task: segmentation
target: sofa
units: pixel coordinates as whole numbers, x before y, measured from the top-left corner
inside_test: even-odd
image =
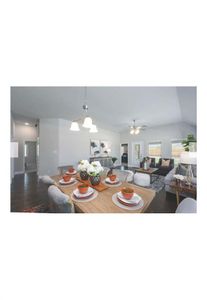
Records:
[[[160,158],[158,163],[156,165],[155,158],[149,157],[145,157],[141,163],[140,162],[140,167],[143,168],[144,166],[144,160],[146,159],[150,159],[150,163],[148,167],[153,168],[158,168],[158,170],[154,173],[159,175],[166,176],[174,167],[174,159],[166,158]],[[169,166],[162,166],[162,160],[170,160]]]
[[[170,158],[160,158],[158,163],[156,164],[156,168],[158,168],[158,170],[154,173],[159,175],[166,176],[174,167],[174,159]],[[165,161],[170,160],[169,166],[162,166],[162,161],[163,160]]]
[[[143,168],[144,166],[144,162],[146,159],[150,159],[150,163],[148,167],[153,168],[155,168],[156,167],[155,158],[148,157],[144,157],[143,161],[141,162],[140,163],[140,168]]]

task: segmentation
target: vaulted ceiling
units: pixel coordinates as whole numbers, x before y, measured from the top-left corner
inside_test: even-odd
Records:
[[[91,115],[96,124],[100,127],[111,129],[119,132],[127,130],[133,119],[136,119],[138,125],[146,125],[150,127],[180,122],[185,122],[196,126],[196,87],[87,87],[87,94],[84,87],[11,87],[11,110],[17,120],[25,119],[56,118],[61,118],[71,120],[78,118],[83,115],[82,104],[87,103],[89,107],[88,113]]]

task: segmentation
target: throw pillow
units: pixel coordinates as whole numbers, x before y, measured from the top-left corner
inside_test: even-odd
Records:
[[[170,164],[170,160],[166,160],[162,159],[162,161],[161,166],[164,167],[169,167]]]

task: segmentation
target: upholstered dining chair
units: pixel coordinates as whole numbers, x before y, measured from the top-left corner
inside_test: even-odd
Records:
[[[43,175],[45,176],[41,176],[40,179],[41,182],[48,186],[56,184],[55,183],[55,182],[52,178],[47,175]]]
[[[195,199],[191,198],[185,198],[185,199],[181,201],[176,210],[176,213],[196,213],[197,211],[197,201]]]
[[[58,169],[59,175],[63,175],[63,174],[69,170],[67,169],[74,166],[71,165],[67,165],[63,166],[59,166]]]
[[[61,192],[59,188],[53,185],[51,185],[48,189],[48,193],[50,205],[49,206],[50,212],[55,213],[74,213],[75,211],[74,206],[68,195],[67,195],[62,192]]]
[[[113,174],[114,174],[121,180],[119,181],[123,181],[124,183],[124,181],[131,182],[133,181],[134,174],[133,172],[129,170],[125,170],[113,169]]]

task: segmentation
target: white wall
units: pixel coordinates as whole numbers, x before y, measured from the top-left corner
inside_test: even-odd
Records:
[[[116,156],[119,160],[120,152],[120,134],[110,131],[98,128],[98,133],[89,133],[89,130],[82,127],[79,132],[74,132],[69,130],[71,124],[66,120],[61,119],[59,125],[60,123],[59,130],[59,142],[60,146],[59,165],[65,165],[69,164],[76,165],[82,159],[89,159],[90,155],[90,140],[93,139],[101,140],[101,139],[109,141],[111,150],[110,156]]]
[[[59,120],[57,119],[40,119],[39,126],[39,153],[38,168],[38,172],[39,176],[47,174],[49,175],[53,175],[57,174],[57,170],[59,162]]]
[[[51,175],[57,174],[57,170],[58,166],[65,165],[72,165],[76,166],[78,162],[82,159],[89,159],[90,155],[90,139],[99,139],[108,140],[111,144],[111,156],[116,156],[118,159],[120,155],[120,134],[99,128],[99,133],[90,134],[88,129],[83,128],[78,132],[74,132],[70,131],[70,123],[68,120],[58,119],[41,119],[39,125],[39,143],[40,147],[39,166],[39,176],[46,174]]]
[[[15,131],[14,140],[18,142],[18,158],[15,158],[14,161],[14,173],[16,174],[25,172],[24,171],[24,142],[27,141],[36,141],[37,139],[37,131],[36,127],[26,126],[21,124],[15,123]]]
[[[171,157],[171,141],[174,140],[179,139],[177,140],[186,138],[187,135],[191,133],[195,135],[196,137],[196,127],[189,125],[185,123],[179,123],[177,124],[172,124],[164,126],[159,126],[152,128],[146,129],[145,131],[141,131],[139,135],[138,136],[130,135],[128,131],[121,133],[121,143],[129,143],[129,149],[128,153],[129,157],[129,165],[133,165],[132,160],[132,143],[135,142],[143,142],[144,147],[143,150],[143,156],[147,156],[148,154],[148,145],[150,142],[161,141],[162,143],[162,158],[166,157],[167,158]]]

